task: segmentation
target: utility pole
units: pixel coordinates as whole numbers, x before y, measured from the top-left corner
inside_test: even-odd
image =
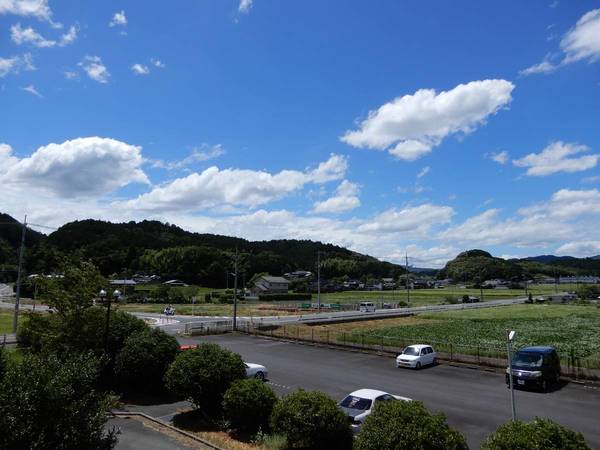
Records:
[[[234,273],[234,297],[233,320],[233,331],[237,331],[237,289],[238,267],[238,249],[236,246]]]
[[[321,289],[320,276],[320,251],[317,251],[317,271],[318,275],[317,290],[318,310],[319,314],[321,310],[321,298],[320,293]]]
[[[17,332],[18,323],[19,307],[21,290],[22,270],[24,254],[25,242],[25,238],[27,223],[27,217],[25,214],[22,230],[21,242],[19,254],[18,267],[17,283],[16,287],[15,306],[13,320],[13,333]]]
[[[407,299],[407,303],[409,307],[410,305],[410,285],[408,263],[408,257],[406,252],[405,254],[405,258],[406,278],[406,285]]]
[[[484,301],[483,288],[483,271],[481,268],[480,273],[479,279],[480,289],[480,301],[482,302]]]

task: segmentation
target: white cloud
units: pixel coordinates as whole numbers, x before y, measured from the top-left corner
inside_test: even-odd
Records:
[[[85,71],[90,78],[100,83],[104,84],[108,83],[110,75],[109,71],[103,63],[100,57],[96,56],[87,56],[78,64]]]
[[[589,257],[596,256],[600,255],[600,241],[578,241],[576,242],[568,242],[558,247],[555,253],[558,255],[566,256],[585,257]]]
[[[64,74],[66,79],[71,80],[76,79],[79,77],[79,73],[75,71],[65,71]]]
[[[588,12],[581,17],[576,24],[562,39],[560,46],[565,55],[563,63],[568,64],[586,59],[590,62],[594,62],[600,59],[600,9],[596,9]]]
[[[149,183],[148,179],[140,167],[142,163],[141,148],[112,139],[96,137],[76,138],[59,144],[53,143],[39,148],[29,157],[19,159],[11,157],[10,150],[7,155],[5,148],[2,158],[10,163],[0,170],[0,180],[3,185],[19,185],[34,189],[41,189],[63,198],[73,198],[110,193],[130,183]]]
[[[138,63],[131,65],[131,69],[135,74],[140,75],[146,75],[150,73],[150,71],[148,67],[144,65]]]
[[[11,14],[26,17],[35,17],[38,19],[47,21],[52,24],[52,13],[47,0],[0,0],[0,15],[7,14]],[[60,24],[53,24],[58,27]]]
[[[537,154],[533,153],[529,154],[522,158],[512,161],[515,166],[528,168],[525,175],[532,176],[545,176],[560,172],[572,173],[591,169],[597,165],[600,155],[595,154],[573,157],[589,150],[587,146],[570,143],[564,143],[560,141],[556,141],[547,146],[543,151]]]
[[[234,206],[253,207],[278,200],[299,190],[309,183],[323,183],[342,178],[347,167],[347,163],[344,157],[332,154],[328,161],[322,163],[315,169],[302,172],[295,170],[283,170],[275,174],[262,171],[239,169],[220,169],[214,166],[168,183],[138,197],[118,205],[124,208],[132,208],[145,211],[193,211],[227,205]]]
[[[248,14],[253,4],[253,0],[240,0],[240,2],[238,8],[238,12],[242,14]]]
[[[49,48],[57,46],[63,47],[72,43],[77,39],[77,29],[75,26],[71,26],[68,32],[62,35],[59,41],[46,39],[31,27],[22,28],[20,22],[11,27],[11,39],[16,45],[29,44],[39,48]]]
[[[542,73],[547,74],[555,71],[558,67],[548,60],[545,60],[540,63],[531,66],[527,68],[520,71],[519,74],[523,76],[527,76],[529,75]]]
[[[419,179],[422,178],[427,175],[430,171],[430,166],[426,166],[417,174],[417,178]]]
[[[357,208],[360,204],[360,200],[358,197],[360,190],[358,184],[350,182],[347,180],[343,180],[336,190],[335,195],[323,201],[315,202],[313,211],[317,213],[339,213],[348,211]]]
[[[1,78],[9,74],[17,74],[23,71],[31,71],[36,69],[33,63],[33,59],[31,54],[27,53],[21,56],[15,56],[8,58],[4,58],[0,57],[0,78]]]
[[[74,42],[77,38],[78,32],[78,28],[75,26],[71,26],[68,32],[62,35],[60,40],[59,43],[60,46],[65,46],[70,44]]]
[[[21,89],[31,94],[40,98],[43,96],[38,92],[34,86],[35,85],[30,85],[25,87],[24,87]]]
[[[114,14],[113,17],[109,23],[109,27],[122,26],[126,26],[127,24],[127,19],[124,10],[121,10],[121,11]]]
[[[225,151],[220,144],[215,145],[211,147],[205,144],[201,146],[193,149],[190,155],[179,161],[173,161],[167,162],[163,160],[148,160],[153,168],[161,168],[169,170],[173,170],[182,169],[190,165],[198,162],[202,162],[217,158],[225,154]]]
[[[156,59],[151,59],[151,63],[156,67],[159,68],[164,68],[166,67],[165,63],[160,60]]]
[[[381,150],[386,150],[396,158],[410,161],[418,159],[431,151],[433,147],[439,145],[445,137],[458,133],[468,134],[484,123],[489,116],[496,114],[498,110],[510,103],[514,86],[509,80],[491,80],[475,81],[465,84],[461,84],[450,90],[437,93],[432,89],[421,89],[411,95],[405,95],[385,104],[375,111],[370,111],[367,118],[361,122],[358,130],[347,131],[341,140],[354,147]]]
[[[424,237],[434,225],[439,225],[449,223],[454,213],[453,207],[445,206],[441,206],[427,203],[417,206],[400,209],[392,208],[376,216],[358,227],[358,231],[362,232],[387,233],[403,233],[407,235],[414,236]]]
[[[590,176],[588,177],[584,177],[581,181],[582,184],[592,184],[600,182],[600,176]]]
[[[592,215],[596,215],[600,214],[600,192],[598,189],[584,190],[579,190],[561,189],[553,194],[550,201],[519,209],[518,213],[524,216],[531,215],[538,215],[546,218],[551,222],[573,220]]]
[[[494,161],[499,164],[503,165],[507,163],[509,159],[509,155],[507,151],[502,151],[498,153],[492,153],[489,155],[490,159]]]

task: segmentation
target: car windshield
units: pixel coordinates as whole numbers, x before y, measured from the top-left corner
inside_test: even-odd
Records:
[[[406,347],[403,352],[404,355],[418,356],[420,353],[418,349],[414,347]]]
[[[513,367],[532,368],[537,368],[542,366],[543,360],[543,356],[537,353],[517,352],[514,357],[512,363]]]
[[[364,410],[368,410],[372,404],[371,400],[358,397],[349,395],[340,402],[340,406],[350,409]]]

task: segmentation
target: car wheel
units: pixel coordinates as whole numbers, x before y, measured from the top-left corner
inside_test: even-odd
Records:
[[[421,369],[421,363],[419,362],[417,362],[415,367],[417,370]]]
[[[548,382],[545,378],[541,383],[541,391],[544,392],[548,392]]]
[[[264,381],[265,377],[263,372],[261,371],[260,371],[255,374],[255,378],[259,380]]]
[[[437,358],[434,358],[432,364],[434,366],[438,365],[438,361]]]

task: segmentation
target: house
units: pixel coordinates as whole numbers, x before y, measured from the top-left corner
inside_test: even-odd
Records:
[[[286,278],[275,276],[266,275],[258,277],[254,282],[254,285],[250,289],[251,293],[256,296],[263,294],[279,294],[288,292],[289,282]]]
[[[110,286],[120,290],[124,294],[128,295],[133,293],[137,284],[134,280],[130,279],[114,279],[109,281]]]

